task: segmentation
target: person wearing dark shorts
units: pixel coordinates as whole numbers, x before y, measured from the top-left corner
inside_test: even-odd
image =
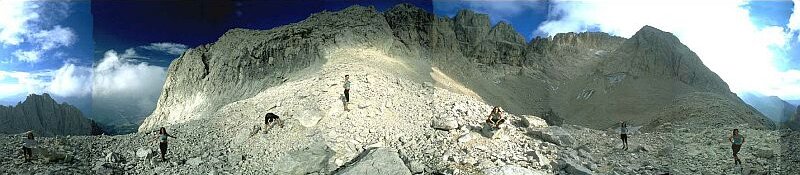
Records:
[[[745,144],[745,137],[739,134],[739,130],[734,128],[733,133],[728,139],[731,144],[732,144],[731,148],[732,148],[735,165],[740,165],[741,163],[740,159],[738,157],[738,153],[740,150],[743,144],[744,142]]]
[[[349,95],[351,83],[349,80],[349,75],[345,75],[345,81],[343,85],[344,88],[345,102],[349,102],[350,101],[349,99]]]
[[[349,95],[351,84],[351,83],[349,80],[349,75],[345,75],[345,80],[343,84],[344,92],[344,107],[345,111],[349,111],[348,107],[347,109],[347,104],[349,103],[350,99],[349,100]]]
[[[25,161],[31,161],[29,160],[33,159],[33,150],[38,143],[35,139],[32,131],[28,131],[27,133],[26,131],[26,136],[23,140],[22,149],[25,157]]]
[[[177,138],[173,136],[172,136],[165,131],[167,130],[163,127],[162,126],[159,130],[159,140],[160,140],[159,144],[161,159],[163,161],[165,161],[165,155],[167,151],[168,142],[167,141],[167,137]]]
[[[627,150],[628,148],[628,141],[627,143],[628,135],[628,130],[627,126],[625,122],[620,121],[620,137],[623,143],[623,149]]]
[[[486,123],[493,127],[494,128],[499,128],[500,126],[505,120],[504,116],[502,114],[502,108],[498,106],[495,106],[492,110],[490,114],[486,120]]]

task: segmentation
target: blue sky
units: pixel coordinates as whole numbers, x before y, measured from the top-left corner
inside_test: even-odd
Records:
[[[78,105],[84,111],[98,111],[96,115],[122,117],[147,115],[154,107],[166,75],[166,67],[186,49],[215,41],[227,30],[233,28],[268,29],[302,20],[312,13],[341,10],[352,5],[372,5],[382,12],[401,1],[168,1],[34,1],[0,0],[0,56],[0,104],[14,104],[30,93],[50,93],[59,100]],[[507,21],[528,40],[537,36],[547,37],[562,32],[600,31],[628,38],[644,25],[651,25],[674,34],[699,55],[705,64],[728,82],[734,92],[755,92],[766,95],[775,95],[787,99],[800,99],[800,53],[798,37],[800,22],[800,10],[793,1],[720,1],[689,4],[669,1],[635,1],[627,0],[600,2],[559,1],[428,1],[406,1],[441,16],[453,17],[459,10],[466,9],[489,14],[492,23]]]

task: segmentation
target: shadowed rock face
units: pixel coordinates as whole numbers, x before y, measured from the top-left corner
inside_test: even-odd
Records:
[[[82,113],[76,108],[66,103],[59,104],[51,98],[49,94],[45,93],[41,95],[32,94],[27,97],[25,101],[19,103],[15,106],[0,106],[0,132],[8,134],[14,134],[21,133],[32,130],[38,135],[43,136],[68,135],[84,135],[97,134],[101,133],[94,122],[84,117]]]
[[[632,120],[636,123],[645,124],[655,120],[655,113],[693,92],[719,94],[734,103],[733,107],[752,111],[728,89],[727,84],[705,66],[696,55],[670,33],[646,25],[629,40],[599,32],[557,34],[546,38],[538,37],[528,42],[507,23],[501,22],[492,26],[487,15],[464,10],[452,18],[440,17],[408,4],[401,4],[381,13],[373,8],[354,6],[341,11],[317,13],[300,22],[268,30],[231,29],[216,42],[190,49],[172,63],[156,109],[140,126],[139,131],[148,131],[157,127],[201,118],[229,103],[250,97],[268,88],[291,80],[302,72],[314,73],[316,66],[328,61],[323,59],[329,50],[359,47],[374,48],[393,56],[426,61],[479,95],[490,104],[506,107],[510,112],[541,115],[548,113],[571,124],[596,124],[595,119],[613,123],[619,120]],[[599,123],[588,127],[601,128],[607,123]],[[758,122],[752,124],[759,126],[766,123]],[[612,114],[625,113],[620,117]]]

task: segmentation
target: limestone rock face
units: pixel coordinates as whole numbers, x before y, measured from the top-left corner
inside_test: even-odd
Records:
[[[408,4],[400,4],[381,13],[372,8],[356,6],[340,11],[317,13],[300,22],[264,31],[241,29],[233,29],[224,34],[217,42],[190,49],[170,65],[168,76],[155,110],[140,126],[139,131],[148,131],[158,127],[206,117],[224,105],[251,97],[264,90],[316,71],[327,61],[323,58],[333,50],[356,48],[373,48],[392,56],[401,57],[412,62],[423,60],[489,103],[503,107],[513,113],[546,116],[547,122],[558,121],[597,128],[608,127],[619,119],[644,124],[654,121],[649,114],[658,113],[662,107],[671,105],[681,96],[691,92],[710,92],[720,94],[740,107],[749,108],[729,90],[727,84],[703,64],[697,56],[670,33],[646,26],[629,39],[598,32],[563,33],[548,37],[537,37],[528,42],[507,23],[502,22],[492,25],[487,15],[464,10],[453,17],[438,17],[431,13]],[[424,68],[416,71],[430,71]],[[613,111],[632,111],[620,113]]]
[[[41,95],[32,94],[27,97],[25,101],[19,103],[15,106],[0,106],[0,132],[4,133],[13,134],[21,133],[32,130],[37,134],[44,136],[67,135],[87,135],[98,134],[100,131],[99,127],[91,120],[85,118],[81,112],[75,107],[65,103],[59,104],[51,98],[49,94],[45,93]]]
[[[193,119],[205,117],[223,105],[241,99],[251,97],[267,88],[283,83],[291,74],[322,63],[326,48],[372,47],[387,50],[391,47],[393,40],[392,30],[384,17],[373,8],[354,6],[338,12],[324,12],[316,14],[298,23],[263,31],[242,29],[232,29],[225,33],[217,42],[190,49],[170,64],[164,87],[154,112],[140,126],[139,131],[148,131],[159,126],[185,122]]]
[[[674,79],[687,84],[704,91],[723,93],[730,93],[728,86],[718,75],[707,68],[693,51],[684,45],[673,35],[650,26],[644,26],[613,53],[609,56],[615,59],[607,59],[599,69],[605,74],[611,74],[621,72],[625,72],[631,75],[639,76],[652,75]]]

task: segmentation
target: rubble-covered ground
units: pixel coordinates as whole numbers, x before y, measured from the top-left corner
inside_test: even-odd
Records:
[[[430,78],[429,72],[414,70],[421,64],[393,58],[371,49],[335,50],[328,53],[328,61],[312,74],[301,74],[291,81],[268,89],[251,98],[228,104],[210,117],[167,126],[168,133],[179,138],[170,140],[168,159],[162,162],[157,154],[157,133],[139,133],[116,136],[39,137],[41,144],[34,152],[39,157],[31,162],[23,162],[20,148],[22,135],[0,135],[0,160],[0,174],[332,174],[662,174],[791,174],[798,172],[796,144],[800,134],[793,132],[750,129],[746,126],[707,126],[690,123],[690,119],[668,123],[630,136],[630,149],[622,150],[618,134],[612,129],[603,131],[570,125],[548,127],[544,120],[534,116],[505,114],[511,118],[499,131],[490,130],[482,123],[492,107],[476,97],[450,91],[459,84],[443,78]],[[740,156],[745,164],[734,168],[727,137],[732,128],[740,128],[747,141]],[[345,74],[351,75],[353,86],[348,112],[342,103],[342,81]],[[285,121],[284,125],[265,131],[263,115],[268,112],[276,113]]]

